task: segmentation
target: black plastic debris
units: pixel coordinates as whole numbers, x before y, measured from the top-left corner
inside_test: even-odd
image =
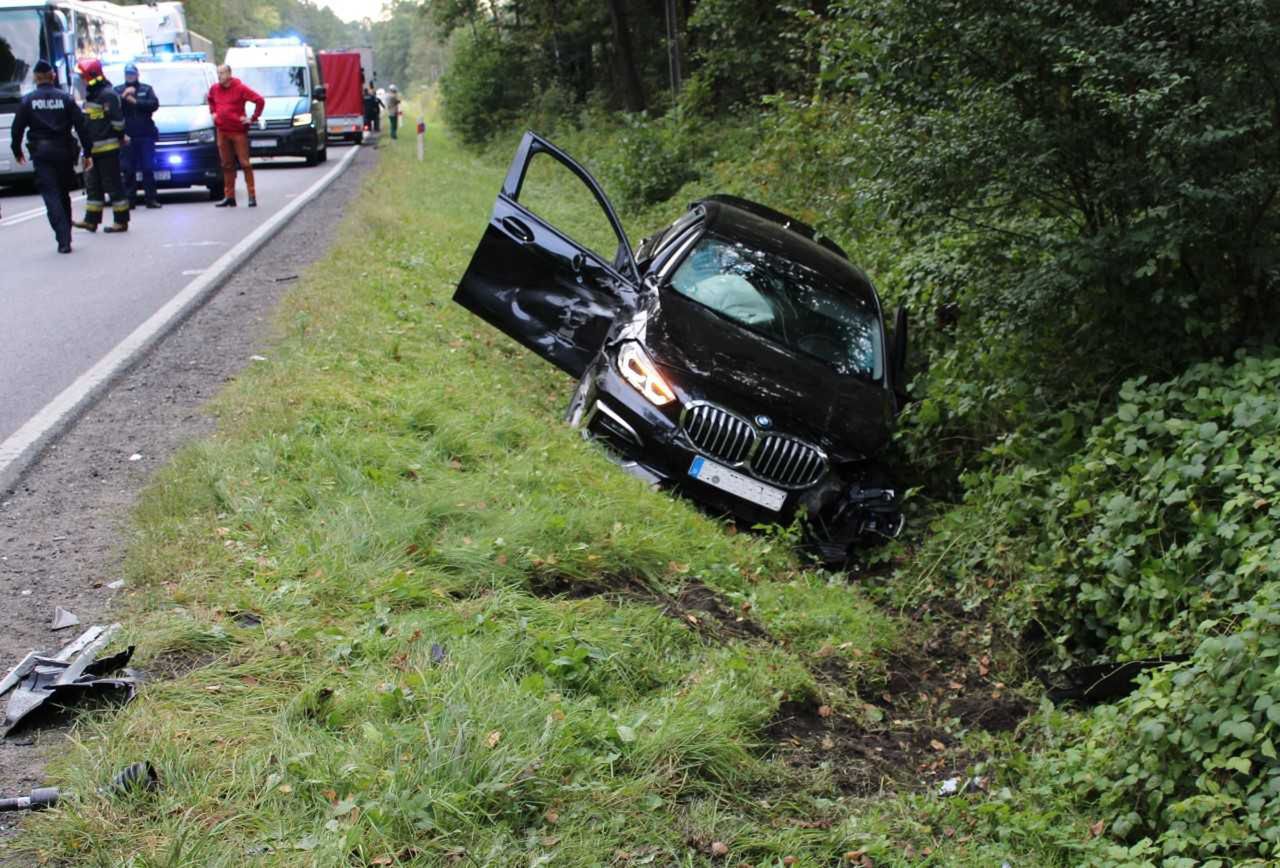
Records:
[[[118,773],[113,779],[108,791],[112,795],[125,795],[135,792],[156,792],[160,786],[160,779],[158,773],[152,764],[146,760],[129,765]]]
[[[0,798],[0,812],[8,812],[30,810],[41,810],[52,807],[57,804],[61,793],[58,788],[50,787],[34,788],[28,796]]]
[[[135,696],[139,679],[127,669],[118,677],[107,677],[125,667],[133,655],[133,647],[101,659],[96,657],[119,630],[120,624],[110,626],[94,625],[51,657],[36,652],[29,654],[0,681],[0,697],[11,691],[0,730],[0,736],[8,736],[31,714],[52,699],[56,705],[65,707],[83,702],[90,697],[126,702]]]
[[[436,665],[443,665],[447,657],[445,649],[440,644],[432,643],[430,650],[430,655],[432,663]]]
[[[262,625],[263,621],[262,616],[252,612],[233,612],[229,613],[235,624],[243,628],[248,629],[254,628]]]

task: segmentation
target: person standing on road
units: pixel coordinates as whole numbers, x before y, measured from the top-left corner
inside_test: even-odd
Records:
[[[366,128],[372,132],[380,132],[380,115],[383,104],[378,97],[374,84],[370,83],[366,85],[363,99]]]
[[[158,130],[152,118],[160,104],[153,88],[139,80],[138,67],[130,62],[124,69],[126,84],[116,86],[115,91],[121,99],[125,122],[125,130],[130,143],[122,149],[121,154],[124,187],[132,208],[137,204],[137,174],[141,171],[145,195],[145,208],[156,209],[161,207],[157,197],[154,163]]]
[[[37,88],[24,96],[13,118],[11,147],[19,166],[26,161],[22,151],[22,140],[25,133],[36,181],[46,208],[46,214],[55,235],[59,253],[71,253],[71,211],[70,192],[76,187],[75,163],[80,147],[72,136],[72,129],[86,150],[91,144],[84,115],[70,94],[58,88],[53,68],[47,61],[39,60],[32,66]],[[92,159],[86,155],[85,166],[87,171],[92,164]]]
[[[396,85],[393,84],[388,87],[386,105],[388,113],[390,126],[390,133],[392,140],[397,139],[398,125],[400,114],[400,105],[401,101],[399,95]]]
[[[85,170],[86,210],[83,221],[72,221],[75,227],[95,232],[102,221],[104,209],[109,195],[113,216],[113,225],[104,228],[105,233],[123,233],[129,229],[129,204],[123,188],[120,164],[120,149],[129,142],[125,132],[125,121],[120,99],[105,76],[100,61],[93,59],[82,59],[76,67],[87,88],[84,106],[88,133],[91,140],[92,167]]]
[[[224,63],[218,67],[218,82],[211,86],[208,96],[209,109],[213,117],[224,180],[224,198],[216,207],[236,207],[235,188],[237,162],[244,173],[249,207],[257,207],[254,175],[250,161],[249,126],[258,121],[265,107],[264,98],[232,75],[232,69]],[[252,102],[255,107],[252,117],[246,117],[245,102]]]

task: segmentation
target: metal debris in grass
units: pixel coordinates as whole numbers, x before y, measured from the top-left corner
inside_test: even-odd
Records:
[[[45,656],[38,652],[29,653],[0,682],[0,697],[12,690],[6,709],[0,735],[8,736],[31,714],[52,698],[59,705],[72,705],[90,696],[120,698],[127,702],[135,696],[139,678],[127,669],[121,677],[106,677],[126,667],[134,651],[133,645],[121,652],[101,659],[97,656],[119,630],[119,623],[110,626],[94,625],[52,656]]]

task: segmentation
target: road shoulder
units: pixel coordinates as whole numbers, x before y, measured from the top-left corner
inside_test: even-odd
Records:
[[[273,310],[300,274],[327,251],[343,212],[361,188],[377,157],[373,148],[365,148],[346,171],[243,266],[197,310],[104,393],[86,413],[49,448],[0,504],[0,600],[7,629],[0,636],[0,671],[32,649],[52,649],[66,640],[48,629],[55,605],[71,610],[86,624],[106,618],[115,592],[106,587],[119,577],[128,512],[154,471],[164,466],[181,447],[213,430],[214,422],[202,406],[270,343]],[[46,751],[62,742],[66,731],[52,730],[0,744],[0,794],[40,784]],[[0,815],[0,839],[10,831],[19,815]]]

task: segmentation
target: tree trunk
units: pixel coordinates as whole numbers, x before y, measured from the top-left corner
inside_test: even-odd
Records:
[[[645,110],[645,99],[642,84],[635,63],[630,31],[627,22],[624,0],[608,0],[609,11],[614,33],[615,51],[621,83],[624,106],[629,112],[639,112]]]

